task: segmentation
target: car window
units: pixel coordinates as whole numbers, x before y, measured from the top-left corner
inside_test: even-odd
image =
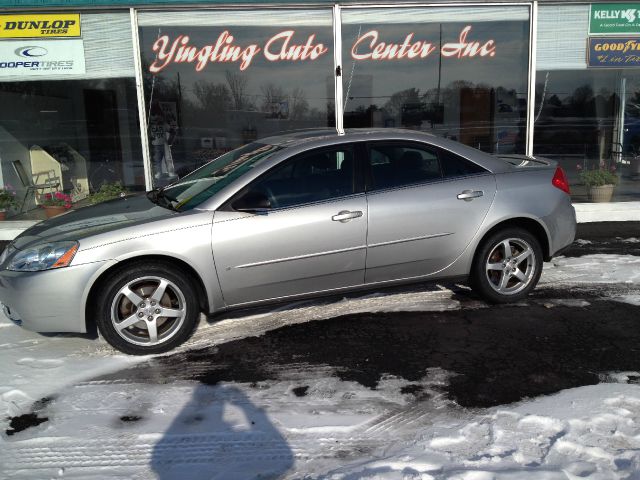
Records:
[[[369,159],[371,175],[371,181],[370,190],[386,189],[441,179],[442,176],[437,153],[433,148],[417,146],[412,144],[406,145],[392,143],[394,144],[371,144],[369,151]]]
[[[249,190],[264,193],[269,199],[272,208],[283,208],[336,198],[354,193],[354,151],[352,145],[342,145],[334,148],[313,150],[296,156],[283,164],[266,173],[250,186]]]
[[[438,153],[445,178],[449,178],[463,176],[479,174],[487,172],[487,170],[472,162],[458,155],[443,149],[438,149]]]
[[[161,198],[174,209],[180,211],[190,210],[201,204],[223,188],[253,168],[262,161],[264,161],[283,148],[279,146],[254,142],[227,153],[206,164],[173,184],[161,190]]]

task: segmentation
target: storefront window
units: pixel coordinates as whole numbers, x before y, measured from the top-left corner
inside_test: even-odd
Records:
[[[39,207],[51,202],[49,197],[64,197],[66,206],[90,204],[92,195],[105,186],[121,185],[122,190],[141,190],[145,187],[137,109],[130,16],[128,12],[50,15],[49,21],[61,27],[31,34],[34,38],[3,38],[0,43],[0,187],[15,200],[4,208],[9,218],[42,218],[46,212]],[[45,32],[53,32],[50,39]]]
[[[332,13],[330,9],[308,10],[255,10],[168,12],[156,13],[142,12],[138,15],[150,151],[155,186],[163,186],[229,150],[267,136],[293,129],[327,127],[335,124],[334,99]]]
[[[356,9],[344,9],[342,15],[345,127],[402,127],[432,132],[489,152],[510,153],[525,153],[529,43],[529,7],[500,7],[447,7]]]
[[[571,186],[573,200],[578,202],[599,201],[636,201],[640,199],[640,68],[632,64],[626,68],[617,68],[603,57],[598,65],[588,63],[590,5],[554,5],[539,8],[534,137],[534,154],[557,160],[567,173]],[[620,38],[619,34],[608,35],[594,32],[592,39],[603,41]],[[605,180],[611,187],[593,189]]]

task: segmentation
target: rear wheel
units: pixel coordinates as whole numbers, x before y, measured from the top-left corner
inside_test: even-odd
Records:
[[[97,302],[97,326],[104,339],[115,348],[125,353],[136,355],[159,353],[171,350],[188,339],[196,327],[200,312],[196,291],[190,278],[171,265],[156,263],[142,263],[129,266],[113,273],[102,286]]]
[[[522,299],[535,287],[540,277],[542,269],[542,251],[539,241],[530,233],[526,230],[518,228],[509,228],[495,233],[485,239],[479,247],[472,268],[470,277],[472,288],[486,300],[493,303],[507,303]]]

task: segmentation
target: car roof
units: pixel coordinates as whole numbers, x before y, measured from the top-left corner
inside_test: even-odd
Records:
[[[307,129],[295,130],[260,139],[259,142],[290,147],[296,145],[313,141],[332,140],[340,139],[341,142],[353,140],[362,140],[369,136],[375,137],[375,139],[395,138],[411,134],[415,134],[431,138],[437,137],[430,133],[408,129],[392,128],[360,128],[346,129],[344,134],[340,135],[335,129],[329,128],[323,129]]]
[[[493,173],[498,173],[513,170],[512,166],[506,162],[479,150],[465,145],[459,142],[427,132],[409,129],[393,128],[361,128],[347,129],[343,135],[338,134],[335,129],[327,128],[323,129],[310,129],[287,132],[274,136],[262,138],[258,142],[281,146],[296,153],[312,148],[328,146],[355,141],[378,141],[393,140],[426,142],[467,158],[479,164]]]

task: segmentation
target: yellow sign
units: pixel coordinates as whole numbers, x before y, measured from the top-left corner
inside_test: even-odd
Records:
[[[0,15],[0,39],[5,38],[48,38],[71,37],[81,37],[80,14],[70,14],[62,13],[60,14],[30,14],[14,15],[12,14]]]

